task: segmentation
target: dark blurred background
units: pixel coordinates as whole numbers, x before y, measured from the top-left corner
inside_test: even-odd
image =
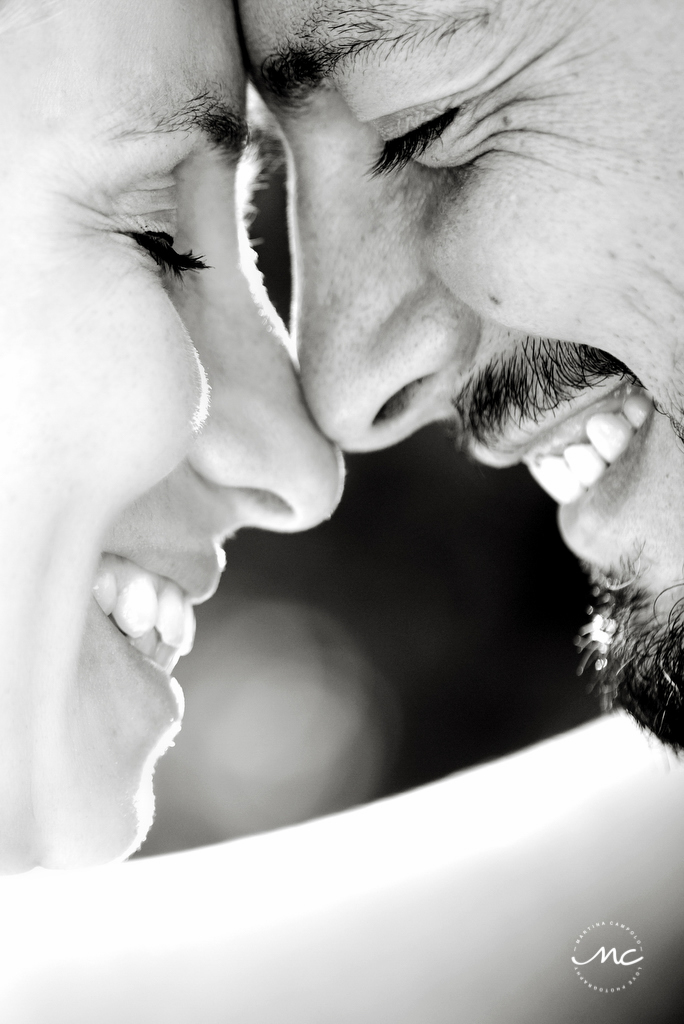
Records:
[[[587,582],[557,534],[554,504],[521,467],[498,472],[472,463],[455,450],[444,429],[436,425],[388,451],[347,457],[348,477],[343,502],[331,521],[305,534],[291,536],[245,531],[227,545],[227,567],[217,597],[199,609],[196,648],[175,671],[186,695],[185,722],[174,749],[161,760],[156,777],[157,815],[143,854],[170,851],[276,827],[412,787],[525,746],[582,723],[598,713],[598,699],[588,692],[588,679],[577,677],[573,637],[584,620],[589,593]],[[269,291],[277,310],[287,321],[290,293],[283,170],[275,165],[254,196],[258,211],[251,228]]]

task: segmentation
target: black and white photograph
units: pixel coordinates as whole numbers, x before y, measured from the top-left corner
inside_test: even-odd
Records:
[[[0,0],[0,994],[1,1024],[681,1024],[684,1018],[684,2],[680,0]]]

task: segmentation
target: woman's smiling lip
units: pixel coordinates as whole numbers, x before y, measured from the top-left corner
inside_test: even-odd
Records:
[[[148,543],[144,545],[122,541],[115,545],[107,547],[106,552],[125,559],[140,567],[143,571],[172,580],[190,599],[193,604],[201,603],[211,598],[218,587],[225,564],[225,554],[219,544],[212,542],[202,542],[190,549],[176,549],[169,547],[153,547]]]
[[[134,723],[130,733],[137,736],[144,721],[145,748],[159,756],[166,749],[180,729],[184,711],[184,697],[181,688],[168,672],[135,649],[128,639],[93,603],[87,628],[89,646],[96,649],[95,657],[107,661],[107,676],[121,697],[125,696],[127,712]],[[122,745],[126,750],[126,725],[121,724]]]
[[[139,653],[167,673],[171,672],[180,657],[189,653],[193,646],[195,631],[194,604],[207,599],[215,592],[225,563],[224,551],[216,544],[210,543],[200,552],[145,552],[143,558],[107,551],[101,556],[93,587],[93,595],[103,614],[111,620],[118,630]]]
[[[172,679],[170,672],[159,665],[152,659],[136,649],[125,634],[121,632],[111,618],[101,613],[100,618],[105,620],[106,628],[128,665],[136,667],[136,671],[144,674],[145,678],[157,688],[161,685],[166,692]],[[176,684],[173,688],[173,693],[177,706],[177,712],[172,719],[180,723],[183,712],[183,700],[177,699],[180,693],[182,699],[182,692]]]

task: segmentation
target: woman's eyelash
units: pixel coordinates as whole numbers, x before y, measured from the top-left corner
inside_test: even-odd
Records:
[[[130,236],[142,247],[147,250],[159,267],[168,272],[172,273],[175,278],[180,279],[186,272],[206,269],[207,265],[201,257],[193,255],[192,251],[182,254],[175,251],[173,247],[174,239],[165,232],[131,232]]]
[[[380,156],[374,164],[371,173],[373,177],[402,169],[412,160],[422,155],[433,142],[438,140],[457,115],[460,108],[456,107],[448,110],[439,116],[398,138],[386,142]]]

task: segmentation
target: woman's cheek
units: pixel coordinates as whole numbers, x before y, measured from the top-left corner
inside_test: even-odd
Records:
[[[92,304],[89,317],[80,323],[75,356],[79,363],[78,383],[83,394],[78,429],[84,445],[83,471],[93,474],[105,490],[114,490],[120,503],[131,500],[166,476],[187,454],[202,416],[206,416],[208,389],[198,357],[184,326],[167,294],[153,274],[142,273],[130,276],[98,304]]]

